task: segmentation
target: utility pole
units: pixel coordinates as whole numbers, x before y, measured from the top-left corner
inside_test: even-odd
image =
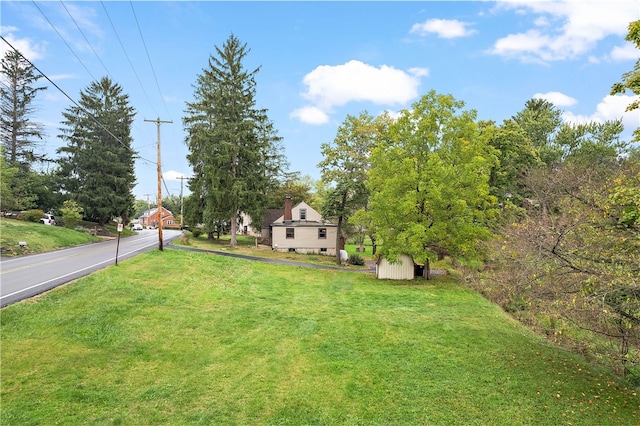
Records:
[[[150,213],[150,202],[149,197],[153,194],[144,194],[147,198],[148,209],[146,215],[146,222],[145,224],[148,228],[149,225]]]
[[[157,126],[157,162],[158,196],[158,205],[157,209],[158,213],[158,224],[159,246],[159,250],[163,251],[162,219],[162,189],[161,185],[162,181],[161,158],[161,145],[160,128],[162,123],[172,123],[172,121],[163,121],[158,118],[155,120],[149,120],[145,119],[144,122],[155,122]]]
[[[177,178],[181,181],[180,200],[180,228],[182,231],[183,227],[183,181],[188,178],[185,177],[185,176],[181,176]]]

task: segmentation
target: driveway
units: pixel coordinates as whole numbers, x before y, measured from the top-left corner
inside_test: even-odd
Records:
[[[368,273],[375,272],[375,268],[362,269],[356,270],[345,269],[344,267],[311,264],[307,263],[289,261],[245,255],[218,251],[179,246],[171,244],[168,248],[180,250],[196,252],[207,253],[223,256],[238,258],[275,264],[295,266],[317,269],[332,270],[346,272],[366,272]]]

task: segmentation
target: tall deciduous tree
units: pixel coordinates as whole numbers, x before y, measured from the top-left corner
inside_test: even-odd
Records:
[[[35,181],[37,177],[33,169],[34,162],[43,161],[43,156],[36,153],[35,148],[43,137],[42,124],[32,121],[32,116],[36,109],[34,102],[38,93],[46,88],[37,84],[41,76],[34,71],[34,68],[18,51],[7,51],[1,62],[0,87],[0,136],[2,141],[3,153],[7,166],[14,170],[9,181],[5,182],[8,196],[2,200],[3,208],[25,209],[36,206],[38,197],[35,191]]]
[[[638,59],[635,64],[633,70],[623,74],[621,82],[616,83],[612,86],[611,95],[622,94],[628,90],[636,95],[640,95],[640,59]],[[626,37],[626,40],[634,44],[640,50],[640,20],[629,23],[629,33]],[[640,108],[640,99],[636,99],[627,107],[627,111],[635,110]],[[640,141],[640,127],[634,130],[634,141]]]
[[[481,253],[479,242],[491,235],[486,223],[492,218],[496,199],[490,194],[489,175],[497,161],[495,151],[481,135],[475,122],[475,111],[463,111],[464,103],[449,96],[431,91],[405,111],[388,129],[388,134],[373,150],[368,185],[371,191],[370,216],[382,254],[394,260],[401,254],[409,254],[416,260],[428,258],[428,252],[435,253],[440,259],[446,255],[475,256]]]
[[[303,201],[310,204],[312,200],[312,190],[314,183],[310,176],[308,175],[301,177],[299,172],[290,172],[285,174],[282,181],[278,183],[276,187],[268,194],[268,199],[266,207],[270,209],[282,209],[284,204],[285,197],[290,195],[292,204],[293,206]]]
[[[323,143],[321,147],[324,159],[317,165],[321,168],[322,180],[330,186],[321,210],[324,217],[337,220],[336,253],[336,263],[341,264],[340,251],[340,239],[344,237],[343,229],[346,221],[356,211],[366,206],[369,194],[366,185],[367,173],[370,168],[370,159],[371,151],[381,130],[381,123],[386,119],[382,118],[376,119],[364,111],[358,117],[349,115],[338,129],[336,137],[332,143]]]
[[[210,55],[208,67],[198,76],[194,89],[194,101],[188,103],[183,122],[187,132],[186,142],[190,152],[187,157],[194,171],[193,177],[189,183],[192,195],[201,200],[189,204],[202,209],[200,216],[211,236],[216,223],[229,220],[232,246],[237,243],[236,237],[238,217],[241,212],[248,213],[256,224],[261,222],[266,204],[266,195],[283,165],[283,157],[280,151],[280,139],[267,116],[267,110],[256,108],[256,85],[255,76],[259,70],[248,71],[242,64],[250,50],[232,34],[220,48],[216,46],[216,56]]]
[[[128,95],[124,94],[121,86],[113,82],[106,76],[99,81],[93,82],[85,90],[81,91],[78,106],[72,106],[64,111],[60,138],[68,143],[57,151],[63,155],[60,160],[61,172],[65,177],[63,188],[83,208],[85,216],[102,224],[114,217],[121,217],[125,223],[132,212],[134,203],[133,188],[135,184],[134,161],[136,153],[132,148],[131,128],[135,114],[134,108],[129,105]]]

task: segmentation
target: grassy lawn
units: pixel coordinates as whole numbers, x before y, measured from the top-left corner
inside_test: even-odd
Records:
[[[44,225],[39,223],[33,223],[10,219],[0,219],[0,245],[3,249],[3,255],[13,256],[17,255],[50,251],[65,247],[69,247],[96,241],[101,239],[84,233],[61,227]],[[27,242],[27,246],[23,249],[17,244],[20,242]]]
[[[640,402],[635,392],[605,372],[591,367],[579,357],[553,347],[507,317],[500,309],[448,278],[402,282],[378,281],[369,274],[308,269],[246,261],[225,256],[170,250],[148,252],[29,301],[11,305],[1,311],[1,425],[70,424],[185,425],[640,425]]]
[[[230,246],[230,235],[222,235],[220,239],[208,240],[204,234],[196,238],[190,235],[187,246],[207,250],[227,252],[259,257],[285,260],[295,262],[332,266],[337,266],[335,256],[330,256],[315,254],[304,254],[272,251],[269,246],[261,245],[256,246],[254,237],[240,236],[237,237],[238,243],[235,247]],[[367,269],[367,266],[346,265],[342,265],[345,269],[358,270]],[[368,253],[361,256],[364,260],[373,260],[370,249]],[[184,245],[179,240],[175,240],[172,244],[179,245]],[[352,252],[355,253],[355,246],[352,246]]]

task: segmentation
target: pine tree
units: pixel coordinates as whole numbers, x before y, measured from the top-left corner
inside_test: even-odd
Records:
[[[24,171],[29,171],[34,160],[40,159],[34,152],[37,141],[43,139],[42,125],[31,121],[30,116],[36,111],[33,102],[38,92],[47,87],[33,87],[42,76],[36,74],[33,67],[19,52],[11,50],[7,52],[2,60],[2,79],[0,79],[0,133],[5,150],[5,157],[10,167],[18,167]]]
[[[104,76],[100,81],[91,83],[80,95],[79,106],[72,106],[63,112],[62,133],[59,137],[67,142],[67,146],[60,148],[58,152],[64,155],[60,160],[62,174],[65,178],[63,188],[84,209],[85,217],[98,221],[102,225],[114,217],[122,217],[125,223],[133,209],[134,201],[132,190],[135,183],[134,160],[136,154],[132,147],[131,127],[135,114],[134,108],[129,105],[128,95],[124,94],[121,87]]]
[[[267,200],[267,195],[284,163],[280,150],[280,139],[267,116],[266,110],[256,107],[256,87],[255,76],[259,70],[248,71],[243,67],[243,62],[250,50],[232,34],[221,48],[215,47],[217,56],[210,55],[209,65],[197,78],[194,94],[195,100],[187,105],[183,122],[187,131],[186,143],[190,151],[187,157],[194,172],[189,184],[192,193],[199,201],[192,203],[202,210],[197,216],[201,217],[210,236],[223,223],[229,220],[232,246],[236,244],[237,220],[241,212],[249,214],[255,223],[260,223]]]
[[[33,187],[35,177],[32,168],[34,162],[44,160],[43,156],[36,154],[35,149],[39,140],[43,139],[42,124],[31,121],[31,117],[36,109],[34,102],[37,94],[46,87],[36,85],[41,76],[34,72],[34,68],[19,52],[11,50],[7,52],[1,62],[0,95],[0,136],[2,141],[3,153],[7,166],[15,170],[10,181],[3,183],[6,187],[8,197],[3,197],[3,208],[24,209],[34,207],[38,199]]]

